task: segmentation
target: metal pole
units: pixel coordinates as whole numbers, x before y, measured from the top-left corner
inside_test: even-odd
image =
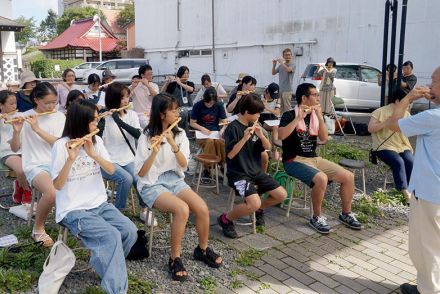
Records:
[[[393,68],[394,66],[395,55],[396,39],[397,20],[398,4],[398,0],[393,0],[392,11],[392,21],[391,40],[390,59],[390,63]],[[388,100],[391,100],[393,96],[394,84],[394,73],[390,71],[389,86]]]
[[[381,98],[380,103],[381,107],[385,105],[386,101],[385,102],[385,97],[386,75],[386,71],[387,57],[388,45],[389,23],[389,18],[390,6],[391,4],[389,0],[386,0],[385,5],[384,29],[383,44],[382,68],[381,90]]]
[[[99,26],[98,30],[99,34],[99,61],[102,62],[102,48],[101,31],[101,18],[100,14],[101,14],[100,8],[100,4],[98,4],[98,22]]]
[[[402,73],[402,68],[404,52],[405,38],[406,22],[407,8],[407,4],[408,0],[403,0],[402,7],[401,23],[400,32],[399,54],[398,65],[398,70],[397,85],[401,85]]]
[[[217,80],[216,75],[216,71],[215,54],[215,22],[214,14],[215,16],[214,9],[214,0],[211,0],[212,21],[212,62],[214,79],[215,81]]]

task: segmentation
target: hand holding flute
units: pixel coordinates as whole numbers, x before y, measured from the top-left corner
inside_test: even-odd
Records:
[[[112,109],[103,113],[99,114],[98,118],[100,119],[111,115],[115,112],[119,112],[123,110],[128,109],[132,107],[132,104],[128,104],[128,105],[115,109]]]
[[[169,126],[161,135],[154,137],[151,139],[152,143],[151,144],[151,148],[157,152],[158,152],[158,148],[155,148],[163,141],[163,137],[166,136],[168,143],[170,139],[169,134],[174,127],[180,122],[181,118],[180,116],[176,121]],[[172,140],[172,137],[171,138]]]
[[[0,120],[5,118],[7,119],[9,115],[11,115],[17,112],[17,110],[13,110],[15,111],[12,111],[8,113],[0,114]]]
[[[255,92],[254,90],[247,90],[243,91],[237,91],[237,94],[235,95],[240,96],[247,95],[252,93],[256,93]]]
[[[22,121],[26,121],[30,123],[32,123],[33,120],[31,119],[46,115],[55,113],[58,110],[54,109],[51,111],[41,113],[37,113],[34,115],[23,116],[17,117],[13,119],[7,120],[6,119],[5,124],[10,124],[14,122]]]
[[[97,134],[100,130],[98,129],[96,129],[90,133],[86,135],[81,138],[77,139],[71,141],[71,144],[69,144],[69,149],[74,149],[80,146],[86,142],[87,140],[91,140],[93,136]]]

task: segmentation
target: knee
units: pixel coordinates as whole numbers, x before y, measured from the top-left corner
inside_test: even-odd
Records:
[[[286,190],[282,187],[281,186],[273,191],[275,192],[270,195],[270,196],[277,200],[281,202],[287,198],[287,194]]]
[[[253,212],[258,210],[261,206],[261,201],[259,196],[258,195],[254,197],[253,197],[250,199],[246,199],[246,204],[249,210]]]
[[[344,171],[344,172],[342,176],[342,180],[341,183],[346,184],[354,184],[354,175],[351,171],[345,170]]]
[[[194,211],[194,214],[199,218],[208,218],[209,216],[209,211],[208,207],[204,201],[203,200],[203,204],[199,205]]]
[[[313,178],[314,187],[324,189],[327,187],[328,182],[328,178],[326,174],[322,172],[318,172]]]
[[[176,207],[175,211],[174,209],[174,214],[179,217],[183,219],[188,219],[189,215],[189,208],[187,204],[182,201],[184,203],[182,203]]]
[[[106,233],[104,239],[103,243],[110,247],[110,248],[114,248],[117,247],[118,243],[122,243],[122,239],[121,232],[120,232],[114,227],[110,227]],[[130,232],[130,237],[131,235],[131,230]]]

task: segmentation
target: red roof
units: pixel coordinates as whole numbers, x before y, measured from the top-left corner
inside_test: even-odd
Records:
[[[74,23],[67,29],[56,38],[50,42],[46,45],[39,48],[41,50],[48,50],[59,49],[69,47],[74,47],[89,48],[95,51],[99,51],[99,38],[95,38],[87,37],[86,34],[94,25],[93,19],[90,18],[86,19],[80,20]],[[101,24],[102,30],[107,36],[107,37],[101,39],[102,52],[110,52],[116,50],[118,47],[118,40],[109,29],[102,25]]]

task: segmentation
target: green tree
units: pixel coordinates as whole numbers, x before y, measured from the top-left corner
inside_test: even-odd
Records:
[[[94,8],[90,7],[72,7],[67,9],[66,9],[63,14],[57,21],[57,33],[60,34],[66,30],[69,27],[72,20],[77,20],[85,18],[93,17],[94,15],[98,13],[98,10]],[[105,18],[101,12],[101,19],[105,20]]]
[[[19,18],[15,19],[15,21],[25,26],[25,28],[21,31],[23,32],[16,32],[15,35],[15,41],[25,45],[32,39],[36,37],[36,22],[34,18],[35,17],[27,18],[23,17],[25,16],[20,16]]]
[[[57,14],[51,9],[49,9],[47,17],[42,21],[41,20],[40,26],[38,30],[39,38],[42,41],[49,41],[56,37],[57,35]]]
[[[120,27],[124,27],[135,20],[135,11],[134,4],[127,4],[129,5],[125,5],[125,6],[118,15],[117,19],[117,23]]]

